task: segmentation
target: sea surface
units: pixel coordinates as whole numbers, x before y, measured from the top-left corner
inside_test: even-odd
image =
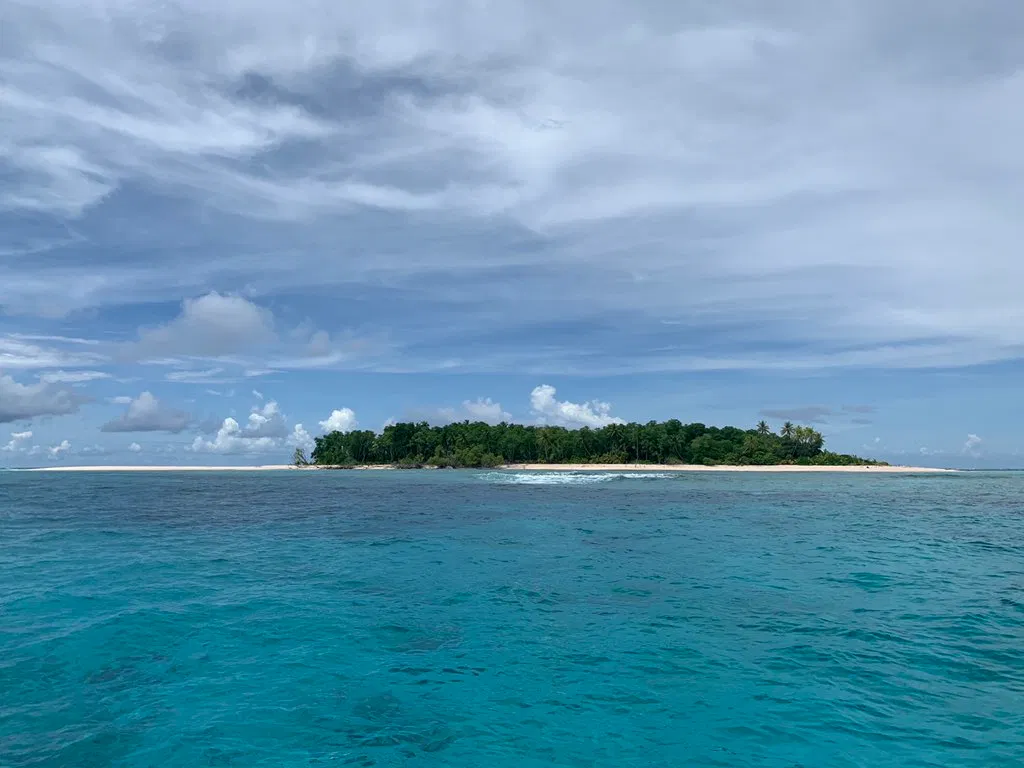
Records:
[[[968,473],[947,476],[711,474],[643,475],[426,471],[418,472],[43,474],[0,472],[0,767],[219,766],[505,766],[956,767],[1024,766],[1024,474]]]

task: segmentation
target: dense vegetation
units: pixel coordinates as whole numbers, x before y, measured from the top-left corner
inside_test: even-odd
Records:
[[[763,421],[754,429],[708,427],[702,424],[684,424],[675,419],[664,422],[649,422],[645,424],[615,424],[598,429],[537,426],[503,423],[494,426],[481,422],[464,422],[432,427],[427,422],[390,424],[380,434],[370,431],[335,432],[316,438],[311,458],[315,465],[346,466],[380,463],[404,466],[493,467],[509,463],[629,463],[770,465],[779,464],[844,465],[879,463],[824,450],[823,436],[812,428],[786,423],[777,435]]]

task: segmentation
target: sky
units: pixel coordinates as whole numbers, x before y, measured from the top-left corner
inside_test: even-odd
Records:
[[[574,426],[673,418],[711,424],[808,422],[824,433],[828,447],[901,463],[974,467],[1024,467],[1024,215],[1024,3],[967,0],[714,0],[413,1],[5,0],[0,46],[0,465],[277,463],[327,429],[378,428],[394,420],[506,420]]]

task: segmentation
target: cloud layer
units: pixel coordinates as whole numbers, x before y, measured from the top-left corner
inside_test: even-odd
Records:
[[[1024,315],[1014,286],[1024,283],[1024,263],[1017,257],[1024,193],[1017,137],[1024,132],[1024,11],[1011,2],[969,9],[958,1],[864,0],[831,14],[800,0],[761,6],[738,0],[702,5],[643,2],[454,4],[426,15],[410,0],[381,3],[267,2],[245,7],[180,0],[155,7],[14,4],[6,17],[17,43],[0,54],[5,77],[0,168],[11,181],[0,196],[0,213],[26,221],[1,247],[36,258],[6,260],[0,270],[0,303],[11,312],[50,316],[78,308],[186,300],[178,319],[145,330],[133,346],[138,356],[219,356],[269,338],[274,328],[251,297],[327,293],[335,296],[333,323],[366,322],[400,340],[407,354],[376,362],[381,368],[557,371],[566,373],[970,365],[1024,356]],[[312,357],[338,365],[346,356],[335,351]],[[401,297],[401,312],[376,296]]]
[[[126,410],[121,416],[104,424],[100,429],[104,432],[157,432],[180,433],[192,423],[192,416],[186,412],[167,407],[148,391],[144,391],[135,399],[130,401]]]
[[[0,375],[0,423],[7,423],[22,420],[29,420],[39,416],[68,414],[76,412],[86,398],[70,390],[43,383],[32,385],[20,384],[9,375]]]

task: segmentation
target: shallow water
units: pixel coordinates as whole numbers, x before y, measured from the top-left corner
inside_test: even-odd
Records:
[[[0,766],[493,766],[1024,766],[1024,475],[888,476],[755,475],[599,476],[472,472],[34,475],[6,472],[0,483]]]

